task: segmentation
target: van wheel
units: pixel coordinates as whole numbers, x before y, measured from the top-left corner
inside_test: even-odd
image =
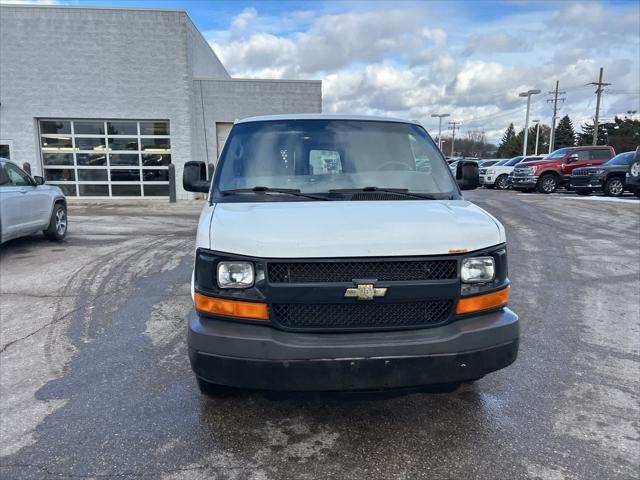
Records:
[[[575,189],[575,190],[578,195],[585,196],[589,195],[593,192],[592,191],[591,189]]]
[[[546,174],[541,177],[538,182],[537,187],[537,192],[546,194],[553,193],[557,190],[558,186],[558,182],[556,178],[553,174]]]
[[[624,184],[621,178],[616,177],[612,177],[606,181],[604,188],[604,192],[607,196],[616,197],[620,197],[624,190]]]
[[[227,386],[216,384],[197,378],[198,387],[200,391],[200,393],[211,398],[231,396],[238,393],[239,390]]]
[[[508,176],[504,174],[498,177],[495,182],[495,186],[500,190],[504,190],[508,189]]]
[[[67,210],[64,204],[59,202],[54,205],[49,224],[47,228],[43,232],[46,238],[53,241],[62,241],[66,235],[67,231]]]

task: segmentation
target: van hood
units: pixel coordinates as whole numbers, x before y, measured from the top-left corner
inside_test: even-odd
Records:
[[[367,201],[220,203],[215,205],[210,224],[209,237],[210,249],[217,251],[266,258],[309,258],[410,256],[450,254],[454,250],[474,251],[506,242],[504,228],[494,217],[472,203],[462,200],[430,201],[397,200],[393,201]]]

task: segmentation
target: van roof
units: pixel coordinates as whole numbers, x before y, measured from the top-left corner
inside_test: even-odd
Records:
[[[417,120],[408,120],[399,118],[365,115],[341,114],[332,114],[316,113],[314,114],[285,114],[258,116],[241,119],[235,121],[236,124],[242,123],[271,121],[294,120],[345,120],[368,121],[407,123],[421,125]]]

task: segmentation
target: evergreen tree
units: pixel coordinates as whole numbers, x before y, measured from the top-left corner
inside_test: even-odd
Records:
[[[567,147],[571,147],[576,145],[576,136],[574,128],[572,123],[568,115],[565,115],[560,121],[556,129],[555,134],[555,144],[552,150]]]
[[[502,137],[497,153],[497,158],[510,158],[518,155],[517,137],[515,131],[513,123],[510,123]],[[520,141],[520,145],[522,144]]]
[[[586,123],[581,126],[582,132],[577,135],[578,139],[578,145],[592,145],[594,129],[594,122],[590,123]],[[598,130],[597,141],[596,145],[607,145],[607,140],[608,132],[605,124],[599,123]]]

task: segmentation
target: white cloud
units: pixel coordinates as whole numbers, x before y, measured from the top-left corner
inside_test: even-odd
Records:
[[[603,101],[603,112],[609,116],[629,110],[624,105],[637,105],[640,98],[631,94],[639,89],[640,13],[638,6],[591,2],[587,3],[534,4],[534,10],[522,5],[519,11],[483,22],[458,9],[453,12],[448,5],[429,2],[403,3],[400,8],[393,3],[339,4],[343,12],[291,11],[280,17],[261,15],[259,6],[241,11],[225,31],[206,32],[214,48],[233,76],[280,78],[318,78],[323,80],[323,107],[325,111],[349,111],[357,113],[388,114],[421,120],[428,128],[436,125],[429,115],[437,111],[451,113],[454,119],[463,121],[463,128],[482,128],[496,136],[512,121],[522,127],[524,103],[517,93],[534,87],[544,91],[532,100],[532,114],[549,123],[551,112],[545,93],[553,88],[556,78],[567,92],[561,113],[570,113],[576,126],[588,119],[593,109],[594,89],[583,85],[595,80],[600,66],[605,67],[605,79],[615,85]]]

